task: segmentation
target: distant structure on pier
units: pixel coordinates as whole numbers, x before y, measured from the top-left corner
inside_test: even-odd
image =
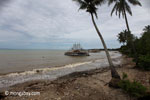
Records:
[[[77,44],[73,44],[73,46],[71,50],[82,50],[82,48],[80,44],[79,43]]]
[[[89,52],[88,51],[83,49],[79,43],[77,44],[73,44],[72,48],[70,48],[72,49],[66,52],[65,51],[65,55],[70,56],[89,56]]]

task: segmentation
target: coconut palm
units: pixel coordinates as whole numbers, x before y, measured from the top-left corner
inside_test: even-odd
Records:
[[[117,13],[115,14],[119,16],[120,19],[121,14],[124,19],[125,17],[126,26],[129,33],[130,31],[129,24],[128,23],[127,14],[125,13],[129,13],[132,17],[132,12],[130,7],[128,3],[129,3],[135,6],[137,5],[141,6],[141,3],[137,0],[109,0],[108,4],[110,5],[111,4],[115,2],[115,4],[111,12],[111,17],[114,12]]]
[[[132,17],[132,12],[130,7],[129,4],[129,3],[135,6],[137,5],[141,6],[141,3],[137,0],[108,0],[108,5],[113,4],[111,3],[115,3],[115,4],[111,12],[111,17],[114,12],[117,13],[115,14],[119,16],[120,19],[121,14],[124,19],[125,17],[126,26],[128,31],[130,35],[132,35],[130,29],[128,22],[127,15],[126,13],[129,13]],[[134,53],[135,58],[137,67],[138,65],[138,55],[135,48],[134,42],[131,40],[130,39],[131,43],[130,41],[131,44],[130,44]]]
[[[103,4],[104,2],[104,0],[72,0],[78,3],[80,7],[79,9],[86,10],[86,12],[88,12],[91,16],[93,24],[98,34],[98,36],[99,36],[102,43],[105,51],[106,53],[107,58],[110,66],[112,78],[120,79],[120,77],[114,66],[111,58],[107,48],[104,40],[96,24],[94,17],[98,18],[97,14],[96,10],[97,12],[97,6]]]
[[[126,42],[127,44],[127,41],[126,36],[127,38],[126,33],[127,33],[125,29],[122,33],[121,31],[118,35],[117,34],[118,40],[121,44],[122,42],[124,46]]]
[[[150,25],[146,26],[145,27],[143,30],[145,32],[150,32]]]
[[[118,34],[118,41],[121,43],[123,43],[123,46],[125,42],[126,44],[127,45],[131,44],[131,41],[135,41],[136,37],[132,34],[131,34],[126,30],[124,30]]]

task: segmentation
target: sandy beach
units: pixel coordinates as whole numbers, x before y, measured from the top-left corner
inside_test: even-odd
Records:
[[[110,71],[108,67],[104,68],[102,68],[88,71],[76,72],[60,77],[57,79],[52,81],[46,80],[30,81],[12,86],[8,88],[3,89],[1,92],[1,100],[136,100],[136,98],[132,97],[125,93],[120,89],[116,89],[108,87],[108,83],[111,79],[111,76]],[[122,56],[123,60],[122,65],[117,66],[116,68],[121,76],[123,72],[127,73],[129,77],[128,77],[131,81],[134,80],[141,82],[144,86],[149,87],[150,85],[150,72],[147,71],[147,72],[139,70],[133,68],[134,64],[131,58],[127,58],[126,56]],[[6,91],[11,92],[30,92],[28,93],[35,92],[40,92],[40,94],[34,96],[22,95],[19,96],[17,93],[14,97],[14,95],[10,94],[9,93],[7,97],[5,94]]]

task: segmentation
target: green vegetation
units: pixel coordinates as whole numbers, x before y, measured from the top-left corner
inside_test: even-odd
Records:
[[[136,40],[136,37],[132,34],[131,34],[126,30],[123,31],[118,34],[118,41],[121,43],[123,43],[123,46],[121,46],[121,52],[128,55],[129,56],[135,56],[134,53],[134,48],[133,50],[132,45],[133,47],[132,42]]]
[[[146,70],[150,70],[150,25],[146,26],[143,30],[143,32],[141,36],[141,37],[138,38],[133,35],[130,34],[129,36],[129,33],[126,31],[120,32],[118,36],[118,40],[119,42],[124,44],[125,45],[121,46],[120,50],[122,53],[134,58],[135,63],[136,61],[136,67],[142,69]],[[138,56],[133,55],[134,50],[132,49],[131,40],[133,41],[136,49],[137,55]],[[138,58],[138,61],[136,60],[135,59]]]
[[[138,65],[138,56],[136,50],[134,42],[132,39],[133,34],[131,32],[128,21],[127,14],[127,13],[132,16],[132,11],[130,5],[130,4],[134,6],[139,5],[137,6],[142,6],[140,2],[137,0],[108,0],[109,4],[108,2],[109,5],[113,3],[115,3],[113,8],[111,12],[111,17],[114,12],[119,16],[119,19],[122,14],[122,16],[125,20],[126,25],[127,29],[128,30],[125,30],[128,36],[127,35],[128,40],[127,38],[128,41],[126,42],[130,42],[129,45],[131,49],[132,53],[135,57],[135,61],[137,62],[136,64]]]
[[[123,73],[122,78],[123,80],[127,78],[129,76],[125,73]]]
[[[122,89],[128,93],[129,94],[136,97],[141,97],[145,95],[146,93],[147,88],[145,87],[140,83],[136,81],[131,82],[128,80],[121,80],[119,84],[119,88],[120,86],[121,88]]]
[[[127,77],[127,74],[123,73],[123,77],[122,75],[123,79],[119,82],[119,87],[125,91],[127,93],[133,96],[138,97],[142,97],[146,95],[147,88],[140,83],[136,81],[134,81],[132,82],[127,79],[128,75]]]
[[[142,55],[140,56],[139,57],[139,64],[137,65],[140,65],[136,67],[146,70],[150,70],[150,55]]]

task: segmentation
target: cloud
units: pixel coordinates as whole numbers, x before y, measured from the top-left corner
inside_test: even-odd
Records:
[[[82,10],[78,12],[78,5],[70,0],[33,0],[1,0],[0,3],[1,10],[0,11],[0,48],[57,48],[68,48],[74,43],[79,42],[86,48],[97,48],[102,47],[98,36],[96,32],[92,23],[91,18],[89,14]],[[103,6],[99,8],[98,13],[99,18],[96,22],[106,42],[110,48],[114,47],[118,47],[120,46],[118,42],[116,37],[118,33],[126,28],[125,24],[124,19],[120,19],[114,15],[111,18],[110,13],[112,6],[108,7],[107,5],[103,5]],[[129,24],[134,34],[138,35],[142,32],[142,28],[150,23],[149,19],[150,15],[147,9],[149,9],[145,4],[146,0],[142,0],[143,7],[132,7],[133,12],[133,16],[128,16]]]
[[[5,5],[12,1],[9,0],[0,0],[0,12],[2,8],[8,5]]]
[[[0,0],[0,6],[3,6],[4,4],[9,2],[11,0]]]
[[[142,0],[143,6],[148,7],[146,8],[150,8],[149,4],[150,6],[150,0]]]

